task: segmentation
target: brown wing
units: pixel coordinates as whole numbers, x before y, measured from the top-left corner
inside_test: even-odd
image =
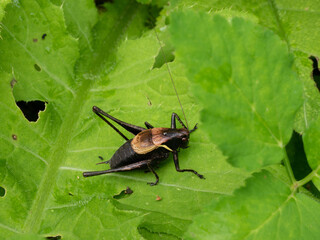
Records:
[[[150,152],[160,147],[163,147],[170,151],[173,151],[165,145],[164,144],[171,138],[168,136],[164,135],[164,133],[172,129],[166,128],[153,128],[151,129],[145,130],[137,134],[133,139],[131,143],[131,145],[134,151],[139,154],[145,154]]]
[[[145,154],[150,152],[159,147],[155,145],[152,140],[152,129],[148,129],[143,131],[142,131],[139,133],[132,139],[131,144],[132,149],[138,154]]]

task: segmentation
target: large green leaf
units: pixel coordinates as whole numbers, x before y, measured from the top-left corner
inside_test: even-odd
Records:
[[[236,190],[233,196],[223,198],[219,201],[214,202],[206,208],[206,211],[195,218],[194,222],[187,233],[187,239],[309,239],[317,239],[319,235],[320,213],[320,205],[316,200],[303,193],[294,193],[286,183],[279,179],[274,177],[269,171],[264,171],[254,174],[253,177],[247,180],[246,187]]]
[[[311,64],[307,57],[311,54],[319,55],[315,44],[318,34],[313,27],[319,23],[307,24],[310,19],[316,17],[308,1],[302,4],[281,2],[255,1],[173,1],[160,11],[165,1],[138,1],[154,5],[142,5],[130,0],[107,3],[96,7],[93,0],[39,0],[33,1],[22,0],[18,1],[0,1],[1,33],[0,52],[0,122],[0,237],[6,239],[35,239],[47,236],[68,239],[181,239],[196,215],[210,213],[208,225],[222,222],[226,228],[230,226],[229,219],[216,218],[212,209],[203,207],[240,187],[248,174],[229,165],[222,154],[209,137],[205,121],[199,123],[200,111],[209,103],[210,99],[202,103],[192,96],[189,82],[186,76],[192,68],[184,68],[182,55],[171,56],[172,47],[179,49],[180,43],[174,47],[166,30],[166,24],[171,24],[170,12],[179,9],[203,9],[212,14],[216,12],[230,20],[234,15],[245,19],[237,21],[247,26],[249,20],[273,30],[284,41],[295,56],[293,64],[304,84],[304,105],[296,123],[296,129],[303,132],[317,116],[319,111],[319,96],[310,79]],[[190,148],[179,152],[180,166],[192,168],[205,175],[206,180],[199,179],[191,173],[176,173],[171,157],[156,170],[160,178],[159,186],[151,187],[145,183],[155,180],[153,174],[140,171],[113,174],[86,179],[82,177],[82,171],[106,169],[107,165],[95,165],[101,155],[107,161],[124,141],[119,135],[92,113],[91,108],[95,104],[119,119],[142,126],[145,120],[157,127],[170,126],[170,114],[174,111],[183,117],[165,66],[155,34],[151,29],[158,14],[157,28],[171,69],[190,127],[199,122],[198,130],[191,135]],[[276,164],[265,177],[273,183],[270,195],[262,190],[270,183],[262,182],[258,173],[233,197],[221,198],[220,207],[231,201],[234,210],[242,204],[243,209],[255,210],[258,196],[264,195],[266,204],[280,198],[291,190],[293,200],[297,196],[299,205],[296,209],[303,211],[302,215],[312,218],[310,212],[316,212],[318,207],[313,200],[301,193],[293,192],[309,178],[304,178],[288,191],[290,182],[286,172]],[[47,103],[37,122],[28,122],[14,102],[20,100],[41,100]],[[260,28],[268,40],[274,38],[278,47],[279,40],[272,33]],[[309,221],[302,220],[290,224],[295,230]],[[249,194],[252,204],[245,205],[242,191]],[[198,233],[199,216],[189,233]],[[261,223],[261,216],[252,214],[252,222]],[[133,190],[133,194],[124,194],[128,185]],[[206,22],[200,22],[197,26],[200,30],[205,28]],[[262,187],[248,192],[253,184]],[[297,212],[291,211],[287,219],[293,218]],[[188,29],[186,37],[197,34]],[[247,226],[240,225],[239,231],[248,230]],[[190,50],[203,46],[192,44]],[[311,233],[318,229],[315,221]],[[203,234],[192,236],[201,240]],[[237,67],[241,59],[231,66]],[[275,176],[283,181],[274,181]],[[307,203],[303,209],[300,203]],[[230,37],[227,41],[237,41]],[[204,57],[203,66],[207,64]],[[274,232],[274,228],[266,228]]]
[[[217,16],[211,17],[206,14],[195,14],[191,12],[175,14],[172,18],[172,26],[171,31],[174,37],[174,42],[177,47],[177,56],[182,58],[188,70],[189,78],[197,83],[194,87],[194,91],[203,104],[202,120],[211,137],[219,146],[229,158],[232,164],[250,169],[255,169],[262,166],[274,163],[279,163],[284,157],[284,149],[291,136],[295,115],[302,103],[302,85],[292,69],[292,58],[287,52],[286,47],[277,36],[253,23],[236,18],[229,23],[224,18]]]
[[[15,237],[22,238],[24,232],[27,239],[32,233],[44,236],[61,236],[69,239],[138,238],[142,236],[149,238],[161,235],[167,238],[179,238],[191,222],[192,217],[214,198],[230,194],[241,185],[247,174],[228,165],[221,153],[209,139],[202,126],[191,136],[190,148],[179,153],[181,167],[193,168],[205,175],[206,180],[202,180],[190,173],[176,173],[171,157],[156,170],[161,180],[158,186],[152,188],[146,183],[154,180],[154,175],[140,171],[113,174],[87,179],[82,178],[82,171],[106,169],[107,165],[94,165],[100,161],[98,155],[108,159],[125,141],[90,111],[95,104],[117,118],[141,126],[145,120],[157,127],[170,127],[171,112],[181,113],[166,67],[152,68],[160,48],[154,32],[149,33],[144,24],[148,17],[149,8],[131,1],[124,1],[103,5],[108,11],[97,12],[92,1],[27,1],[21,0],[7,6],[5,16],[2,22],[2,40],[0,44],[1,83],[1,112],[6,113],[0,116],[0,185],[1,189],[0,234],[3,238]],[[190,124],[198,123],[200,107],[191,96],[183,65],[177,59],[170,67]],[[38,122],[29,122],[14,102],[19,101],[43,100],[47,107],[39,115]],[[112,197],[119,194],[128,186],[134,191],[132,195],[116,200]],[[162,201],[156,201],[158,195]]]
[[[294,64],[300,79],[304,87],[304,102],[297,115],[295,121],[295,129],[302,134],[310,125],[313,121],[317,119],[320,112],[320,96],[311,77],[312,69],[312,63],[309,58],[310,55],[320,57],[320,48],[318,42],[320,36],[320,32],[314,30],[320,27],[320,21],[318,21],[318,13],[314,10],[320,8],[320,1],[299,1],[277,0],[273,1],[265,0],[240,0],[236,1],[232,0],[220,1],[222,0],[198,0],[200,1],[186,0],[182,1],[178,0],[173,2],[169,9],[194,9],[206,11],[210,13],[218,13],[230,17],[240,16],[254,21],[265,27],[269,28],[277,34],[284,42],[287,46],[289,50],[293,55],[295,60]]]

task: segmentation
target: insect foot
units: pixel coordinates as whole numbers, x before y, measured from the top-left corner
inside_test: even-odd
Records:
[[[146,183],[150,185],[150,186],[154,186],[158,184],[159,181],[158,180],[155,182],[150,182]]]

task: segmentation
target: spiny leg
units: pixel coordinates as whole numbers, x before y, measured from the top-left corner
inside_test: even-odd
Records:
[[[179,164],[178,156],[178,152],[176,151],[173,152],[173,157],[176,170],[176,171],[181,172],[191,172],[198,176],[201,179],[205,179],[205,177],[204,176],[200,174],[196,171],[192,169],[180,169]]]
[[[182,126],[187,129],[188,129],[185,125],[181,120],[179,116],[175,113],[172,113],[171,120],[171,127],[172,129],[176,129],[176,118]]]
[[[102,110],[98,107],[97,106],[93,106],[92,109],[94,113],[95,113],[107,123],[116,131],[122,136],[123,134],[117,129],[108,121],[102,116],[104,116],[112,120],[128,131],[135,135],[144,130],[146,130],[146,129],[141,127],[124,122],[108,114]]]
[[[155,175],[156,179],[156,181],[154,183],[150,182],[147,183],[151,186],[157,185],[159,181],[159,178],[157,174],[151,166],[151,165],[149,162],[147,165],[150,171]]]
[[[105,174],[117,172],[121,172],[128,171],[135,169],[141,168],[145,166],[153,160],[147,159],[149,160],[145,160],[138,162],[134,163],[124,166],[117,168],[100,171],[95,171],[83,172],[83,176],[85,177],[89,177],[94,176]]]
[[[93,108],[93,112],[97,115],[111,127],[122,137],[127,141],[129,140],[125,135],[110,122],[99,113],[101,112],[97,110],[101,110],[103,112],[102,110],[97,107],[94,106]]]

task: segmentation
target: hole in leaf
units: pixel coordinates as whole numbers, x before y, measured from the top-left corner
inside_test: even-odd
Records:
[[[4,197],[6,193],[6,192],[5,188],[4,188],[0,186],[0,197]]]
[[[307,176],[312,170],[309,165],[307,159],[304,149],[302,137],[302,136],[298,133],[294,131],[289,142],[286,146],[286,149],[294,175],[297,180],[300,180]],[[304,187],[308,190],[313,194],[318,197],[320,196],[320,193],[315,186],[312,181],[309,181]]]
[[[47,35],[45,32],[42,36],[42,40],[46,40],[45,39]]]
[[[301,180],[303,178],[313,170],[309,167],[304,149],[302,140],[302,136],[298,133],[294,131],[289,142],[286,147],[286,151],[287,151],[290,162],[293,169],[294,175],[297,180]]]
[[[37,121],[39,117],[38,113],[40,112],[38,111],[43,111],[45,108],[45,102],[38,100],[34,100],[36,101],[31,101],[27,102],[23,101],[17,101],[16,104],[20,109],[21,110],[28,121],[33,121],[33,122]]]
[[[159,16],[162,9],[162,8],[155,5],[148,5],[147,8],[147,14],[146,19],[144,23],[145,27],[150,28],[148,29],[152,29],[154,28],[156,24],[156,20],[158,16]]]
[[[132,190],[128,187],[127,186],[126,190],[121,191],[119,194],[113,196],[113,198],[118,199],[122,199],[130,196],[133,192],[133,190]]]
[[[36,71],[40,72],[41,71],[41,67],[39,65],[35,64],[34,63],[34,67]]]
[[[309,59],[312,60],[313,64],[312,63],[313,69],[311,75],[316,85],[316,86],[320,92],[320,70],[318,66],[318,58],[314,56],[310,56]]]
[[[56,235],[58,236],[47,236],[46,239],[58,240],[62,239],[62,236],[60,235]]]

